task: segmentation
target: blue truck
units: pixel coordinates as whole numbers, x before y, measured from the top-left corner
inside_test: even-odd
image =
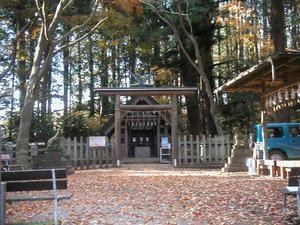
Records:
[[[274,160],[296,159],[300,159],[300,123],[274,123],[272,124],[267,124],[267,129],[268,147],[267,145],[268,153],[268,158]],[[250,135],[250,141],[252,149],[258,153],[258,158],[263,158],[263,154],[262,131],[262,125],[258,124],[253,126]]]

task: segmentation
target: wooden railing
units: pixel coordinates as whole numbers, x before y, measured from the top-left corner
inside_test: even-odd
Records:
[[[230,155],[230,150],[232,145],[232,141],[230,139],[229,135],[223,136],[219,136],[205,138],[205,137],[201,138],[198,136],[189,135],[189,136],[186,135],[178,138],[178,150],[179,150],[178,154],[179,166],[195,166],[203,164],[213,164],[217,163],[224,164],[227,160]]]

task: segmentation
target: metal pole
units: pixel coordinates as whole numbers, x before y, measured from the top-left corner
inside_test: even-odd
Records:
[[[56,188],[56,180],[55,169],[52,169],[52,179],[53,185],[54,199],[55,197],[54,204],[54,221],[55,225],[58,225],[58,215],[57,217],[58,205],[57,195]]]
[[[6,184],[5,182],[1,182],[0,185],[0,224],[5,224],[6,208]]]

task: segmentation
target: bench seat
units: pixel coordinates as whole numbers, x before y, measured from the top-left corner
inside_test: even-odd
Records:
[[[28,201],[42,201],[53,200],[57,199],[58,201],[61,200],[65,200],[72,199],[70,198],[74,195],[70,194],[65,194],[67,195],[58,195],[56,199],[54,196],[35,196],[31,197],[27,196],[20,196],[9,198],[6,199],[6,202],[9,203],[15,202]]]
[[[63,201],[71,198],[73,194],[58,194],[57,190],[67,189],[67,176],[65,168],[61,168],[57,169],[51,169],[29,170],[11,171],[1,172],[0,201],[0,224],[5,224],[5,203],[9,203],[25,201],[54,201],[54,209],[53,216],[54,224],[58,225],[58,201],[62,201],[62,214],[61,212],[63,222],[64,218],[64,208]],[[16,192],[16,194],[12,196],[7,196],[5,192]],[[48,191],[46,192],[39,192],[37,191]],[[28,193],[24,194],[25,190]]]

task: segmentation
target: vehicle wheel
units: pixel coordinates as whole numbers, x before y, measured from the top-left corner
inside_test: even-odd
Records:
[[[286,158],[286,157],[282,152],[278,151],[273,151],[269,154],[269,158],[272,160],[285,160]]]

